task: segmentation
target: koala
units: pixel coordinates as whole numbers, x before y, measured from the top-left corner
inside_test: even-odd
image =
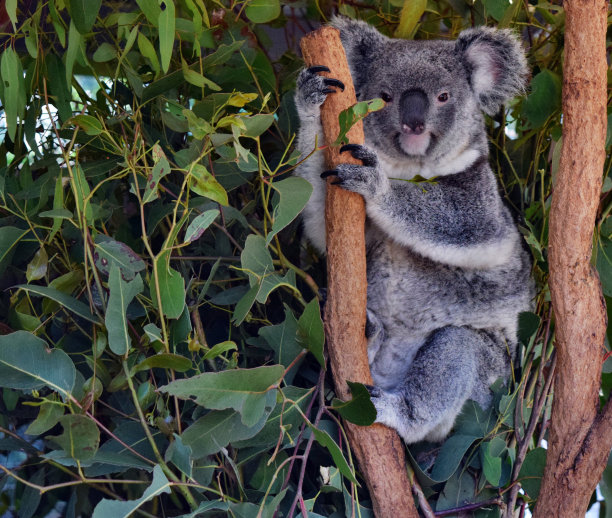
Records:
[[[303,213],[304,233],[317,250],[325,254],[324,202],[327,176],[332,176],[336,185],[363,195],[366,204],[367,318],[368,358],[375,386],[368,387],[377,412],[377,421],[395,429],[407,443],[441,440],[448,434],[468,398],[485,408],[491,405],[490,385],[499,378],[509,379],[517,347],[518,313],[530,309],[533,293],[530,258],[511,213],[502,200],[494,174],[488,162],[488,145],[483,113],[496,114],[502,104],[523,91],[527,74],[526,58],[520,44],[511,31],[480,27],[462,31],[456,41],[411,41],[387,38],[365,22],[336,17],[331,24],[339,29],[359,101],[380,97],[387,103],[383,109],[364,118],[365,145],[346,144],[341,150],[362,161],[362,165],[345,164],[326,172],[320,150],[298,167],[297,174],[311,182],[314,191]],[[326,66],[302,69],[297,82],[295,101],[301,124],[297,147],[304,154],[311,153],[317,139],[322,142],[319,106],[344,85],[338,80],[321,76]],[[430,182],[410,182],[417,174]]]

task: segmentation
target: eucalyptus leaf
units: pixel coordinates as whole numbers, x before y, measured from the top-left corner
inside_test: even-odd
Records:
[[[213,373],[205,373],[187,379],[175,381],[158,389],[163,392],[184,399],[195,397],[195,402],[207,408],[220,410],[232,408],[241,414],[243,424],[248,427],[254,426],[261,418],[270,402],[267,393],[275,394],[275,388],[283,377],[284,369],[283,365],[276,365],[245,369],[236,369]]]
[[[93,323],[99,323],[99,319],[94,315],[93,315],[88,306],[73,297],[54,288],[50,287],[35,285],[18,285],[17,287],[35,295],[43,296],[58,303],[62,306],[80,317],[85,319]]]
[[[141,498],[134,500],[121,501],[117,500],[102,499],[95,507],[93,513],[92,518],[107,518],[111,516],[114,518],[127,518],[144,504],[150,500],[164,493],[170,493],[170,483],[164,474],[162,468],[157,464],[153,471],[153,479],[151,484],[144,492]]]
[[[69,0],[71,18],[79,32],[82,34],[86,34],[91,31],[101,6],[101,0]]]
[[[67,455],[78,461],[85,461],[90,460],[94,456],[98,449],[100,441],[100,433],[97,424],[90,418],[84,415],[76,414],[68,414],[61,417],[59,420],[63,428],[63,433],[59,436],[53,437],[53,440],[60,445]]]
[[[311,185],[307,180],[297,177],[291,177],[271,184],[278,194],[278,198],[274,207],[273,214],[273,223],[271,231],[266,238],[268,245],[272,240],[274,236],[293,221],[303,209],[311,196],[313,189]]]
[[[59,349],[49,350],[45,341],[25,331],[17,331],[10,334],[0,336],[0,386],[22,390],[36,390],[46,387],[58,393],[65,399],[69,398],[74,388],[76,376],[76,370],[73,362],[65,352]]]
[[[108,333],[108,344],[113,353],[120,355],[126,355],[131,347],[131,339],[128,328],[127,307],[136,295],[142,291],[143,285],[140,275],[137,275],[131,282],[126,282],[122,279],[119,267],[117,265],[113,265],[110,272],[109,281],[110,294],[105,319],[105,323]]]

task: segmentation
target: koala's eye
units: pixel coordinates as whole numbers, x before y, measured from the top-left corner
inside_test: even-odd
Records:
[[[383,101],[387,102],[387,103],[392,101],[392,99],[391,95],[385,92],[382,92],[380,95],[380,96],[383,100]]]
[[[443,103],[447,102],[449,98],[449,94],[447,92],[443,92],[437,98],[439,102]]]

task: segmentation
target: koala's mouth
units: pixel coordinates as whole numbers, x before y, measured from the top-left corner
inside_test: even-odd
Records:
[[[395,144],[399,151],[408,156],[422,156],[426,155],[433,144],[435,137],[428,131],[418,135],[414,134],[409,134],[398,132],[395,137]]]

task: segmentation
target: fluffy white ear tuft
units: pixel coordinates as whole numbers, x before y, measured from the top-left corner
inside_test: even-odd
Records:
[[[462,31],[456,43],[456,51],[464,63],[468,72],[472,88],[479,101],[482,110],[489,114],[494,114],[504,102],[521,93],[525,87],[528,69],[524,51],[516,35],[511,30],[501,30],[488,27],[480,27]]]

